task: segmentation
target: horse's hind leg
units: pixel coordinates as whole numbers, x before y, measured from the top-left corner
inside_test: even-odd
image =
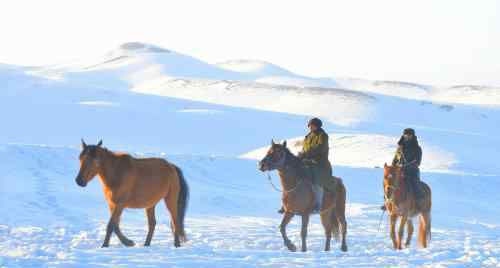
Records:
[[[336,204],[336,214],[335,212],[336,219],[332,219],[337,221],[340,226],[341,236],[342,234],[341,249],[344,253],[348,250],[346,242],[347,226],[346,218],[345,214],[346,196],[345,190],[340,193],[338,193],[336,199],[337,199]]]
[[[290,251],[294,252],[296,251],[296,247],[288,238],[286,232],[286,227],[293,217],[294,216],[292,213],[286,212],[285,213],[282,220],[282,221],[280,225],[280,232],[281,232],[284,243]]]
[[[181,246],[180,239],[180,231],[178,227],[179,226],[178,219],[177,214],[178,216],[178,209],[177,205],[178,197],[178,193],[174,191],[171,191],[168,195],[168,196],[164,198],[167,209],[168,209],[171,216],[171,226],[174,237],[174,245],[175,247],[179,247]]]
[[[421,247],[426,248],[428,243],[427,239],[430,238],[430,231],[431,233],[430,226],[431,222],[430,221],[430,213],[428,212],[423,212],[420,216],[419,230],[418,237],[418,241]]]
[[[406,241],[405,246],[405,247],[409,247],[411,242],[414,229],[414,227],[411,219],[410,218],[407,222],[407,232],[408,232]]]
[[[306,215],[302,215],[302,222],[301,231],[301,235],[302,245],[301,243],[302,248],[302,252],[306,252],[307,250],[307,241],[306,243],[307,237],[307,232],[310,215],[308,214],[304,214]]]
[[[324,250],[326,251],[330,251],[332,234],[333,230],[332,219],[332,214],[331,210],[328,210],[321,213],[320,214],[321,222],[324,228],[326,240],[325,242],[325,246]]]
[[[155,211],[155,206],[149,208],[148,209],[147,207],[146,212],[148,223],[148,232],[144,246],[150,246],[151,242],[155,229],[156,224]]]

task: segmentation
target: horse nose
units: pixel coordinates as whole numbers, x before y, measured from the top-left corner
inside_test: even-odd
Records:
[[[86,185],[86,184],[82,178],[81,177],[77,177],[75,180],[75,182],[76,182],[78,186],[83,187],[87,186]]]
[[[263,161],[259,161],[258,164],[258,169],[261,171],[265,171],[265,165]]]

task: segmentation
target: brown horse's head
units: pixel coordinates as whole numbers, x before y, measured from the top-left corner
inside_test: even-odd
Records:
[[[401,187],[401,167],[397,166],[388,166],[386,162],[384,165],[384,183],[383,181],[384,189],[384,194],[386,198],[386,200],[393,200],[395,194],[396,194],[400,191]]]
[[[89,181],[93,179],[97,174],[100,167],[100,163],[99,150],[101,150],[102,140],[96,145],[88,145],[82,140],[82,151],[79,156],[80,162],[80,169],[75,181],[80,187],[85,187]]]
[[[271,146],[266,155],[259,163],[259,170],[264,171],[270,171],[275,169],[279,169],[283,167],[284,167],[288,150],[286,146],[286,142],[285,140],[282,144],[276,143],[272,140]]]

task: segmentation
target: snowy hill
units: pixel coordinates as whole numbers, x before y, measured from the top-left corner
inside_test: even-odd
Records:
[[[497,192],[500,186],[500,169],[497,162],[500,114],[498,89],[485,86],[434,86],[400,82],[337,78],[311,78],[295,74],[273,64],[259,61],[234,61],[213,65],[183,54],[145,43],[127,43],[103,56],[59,65],[40,67],[0,66],[0,122],[5,126],[0,133],[0,216],[0,267],[176,266],[183,267],[324,267],[328,266],[357,267],[389,266],[498,267],[500,260],[500,207],[497,201]],[[82,136],[91,144],[102,138],[105,146],[112,150],[130,152],[137,157],[148,156],[164,157],[183,168],[192,191],[187,220],[188,245],[177,250],[172,247],[168,218],[163,205],[157,207],[158,228],[150,248],[124,248],[114,237],[110,249],[100,249],[109,213],[97,178],[85,189],[77,187],[74,181],[78,168],[79,143]],[[300,141],[306,131],[305,123],[310,116],[321,116],[330,135],[331,153],[335,175],[342,177],[348,190],[348,252],[342,254],[335,243],[332,252],[322,253],[323,233],[317,215],[311,221],[308,253],[290,253],[285,250],[277,227],[281,218],[276,212],[280,205],[280,193],[274,191],[256,165],[272,139],[287,140],[293,151],[300,151]],[[404,127],[415,127],[424,150],[423,178],[433,188],[433,239],[428,249],[411,248],[398,252],[392,251],[384,218],[379,231],[380,205],[383,199],[381,166],[392,157],[398,137]],[[122,221],[122,230],[137,242],[142,242],[147,230],[143,210],[127,210]],[[288,231],[294,242],[299,240],[299,222],[293,222]]]

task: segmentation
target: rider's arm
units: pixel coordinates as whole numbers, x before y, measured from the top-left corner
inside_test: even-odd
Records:
[[[399,163],[400,159],[400,154],[402,153],[401,151],[401,147],[398,147],[397,151],[396,152],[392,162],[392,166],[396,166]]]
[[[419,167],[421,163],[422,159],[422,150],[420,146],[418,146],[417,149],[416,162],[416,166]]]

